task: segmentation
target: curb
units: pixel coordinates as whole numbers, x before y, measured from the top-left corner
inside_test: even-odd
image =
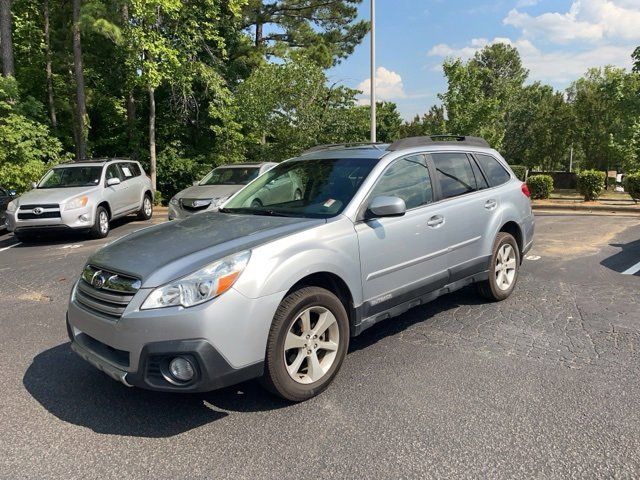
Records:
[[[640,215],[640,207],[632,206],[624,206],[594,205],[588,206],[576,204],[569,204],[565,205],[561,204],[540,204],[532,203],[532,209],[537,210],[559,210],[568,211],[591,212],[605,212],[614,214],[617,213],[632,213]]]

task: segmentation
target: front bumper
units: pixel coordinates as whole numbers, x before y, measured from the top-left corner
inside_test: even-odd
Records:
[[[219,206],[218,205],[196,210],[187,210],[183,208],[179,205],[176,205],[169,203],[168,208],[168,220],[178,220],[186,218],[201,213],[207,212],[218,211]]]
[[[73,293],[67,313],[67,327],[73,350],[94,366],[125,385],[164,391],[208,391],[262,376],[267,337],[273,316],[284,293],[250,299],[232,289],[212,301],[187,309],[181,307],[147,310],[138,309],[150,291],[139,291],[119,319],[108,318],[87,310],[75,301]],[[185,356],[195,365],[196,375],[191,382],[178,385],[172,383],[167,377],[167,363],[175,356]]]
[[[19,213],[28,213],[30,210],[18,210],[6,213],[6,225],[8,230],[12,232],[17,231],[34,231],[63,230],[87,230],[91,228],[95,221],[95,209],[90,205],[85,207],[67,211],[60,211],[60,216],[52,218],[44,218],[22,219],[18,218]]]

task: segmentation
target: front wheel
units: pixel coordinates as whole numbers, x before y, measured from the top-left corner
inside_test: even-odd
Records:
[[[478,289],[481,295],[489,300],[498,301],[506,299],[512,292],[517,281],[520,263],[520,252],[515,238],[511,235],[505,232],[499,232],[495,240],[493,250],[489,272],[489,278],[482,282],[478,283]]]
[[[263,383],[270,391],[288,400],[297,402],[306,400],[319,394],[327,388],[339,370],[346,355],[349,341],[349,327],[347,314],[344,305],[333,293],[318,287],[305,287],[288,295],[281,303],[276,312],[269,334],[267,345],[265,371]]]
[[[96,211],[95,221],[93,226],[90,232],[91,237],[96,238],[103,238],[107,236],[110,230],[109,215],[107,211],[103,206],[99,206]]]

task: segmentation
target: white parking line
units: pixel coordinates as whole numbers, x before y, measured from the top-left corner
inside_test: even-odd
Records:
[[[0,252],[2,252],[9,249],[22,244],[20,243],[22,242],[17,242],[17,243],[10,245],[6,247],[0,248]]]
[[[640,271],[640,262],[637,263],[621,273],[624,274],[629,275],[633,275],[639,271]]]

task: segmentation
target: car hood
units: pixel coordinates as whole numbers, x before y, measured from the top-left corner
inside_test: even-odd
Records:
[[[179,192],[175,198],[206,199],[228,197],[244,187],[244,185],[196,185],[198,186],[193,186]]]
[[[34,189],[25,193],[18,198],[18,205],[33,204],[63,203],[78,195],[87,194],[96,189],[96,187],[71,187],[69,188],[60,188],[38,189]]]
[[[142,229],[121,238],[107,245],[90,257],[87,263],[107,270],[133,276],[142,280],[143,287],[155,287],[189,274],[216,260],[240,251],[249,249],[287,235],[325,223],[325,219],[317,219],[226,214],[213,212],[207,212],[179,221],[174,221]]]

